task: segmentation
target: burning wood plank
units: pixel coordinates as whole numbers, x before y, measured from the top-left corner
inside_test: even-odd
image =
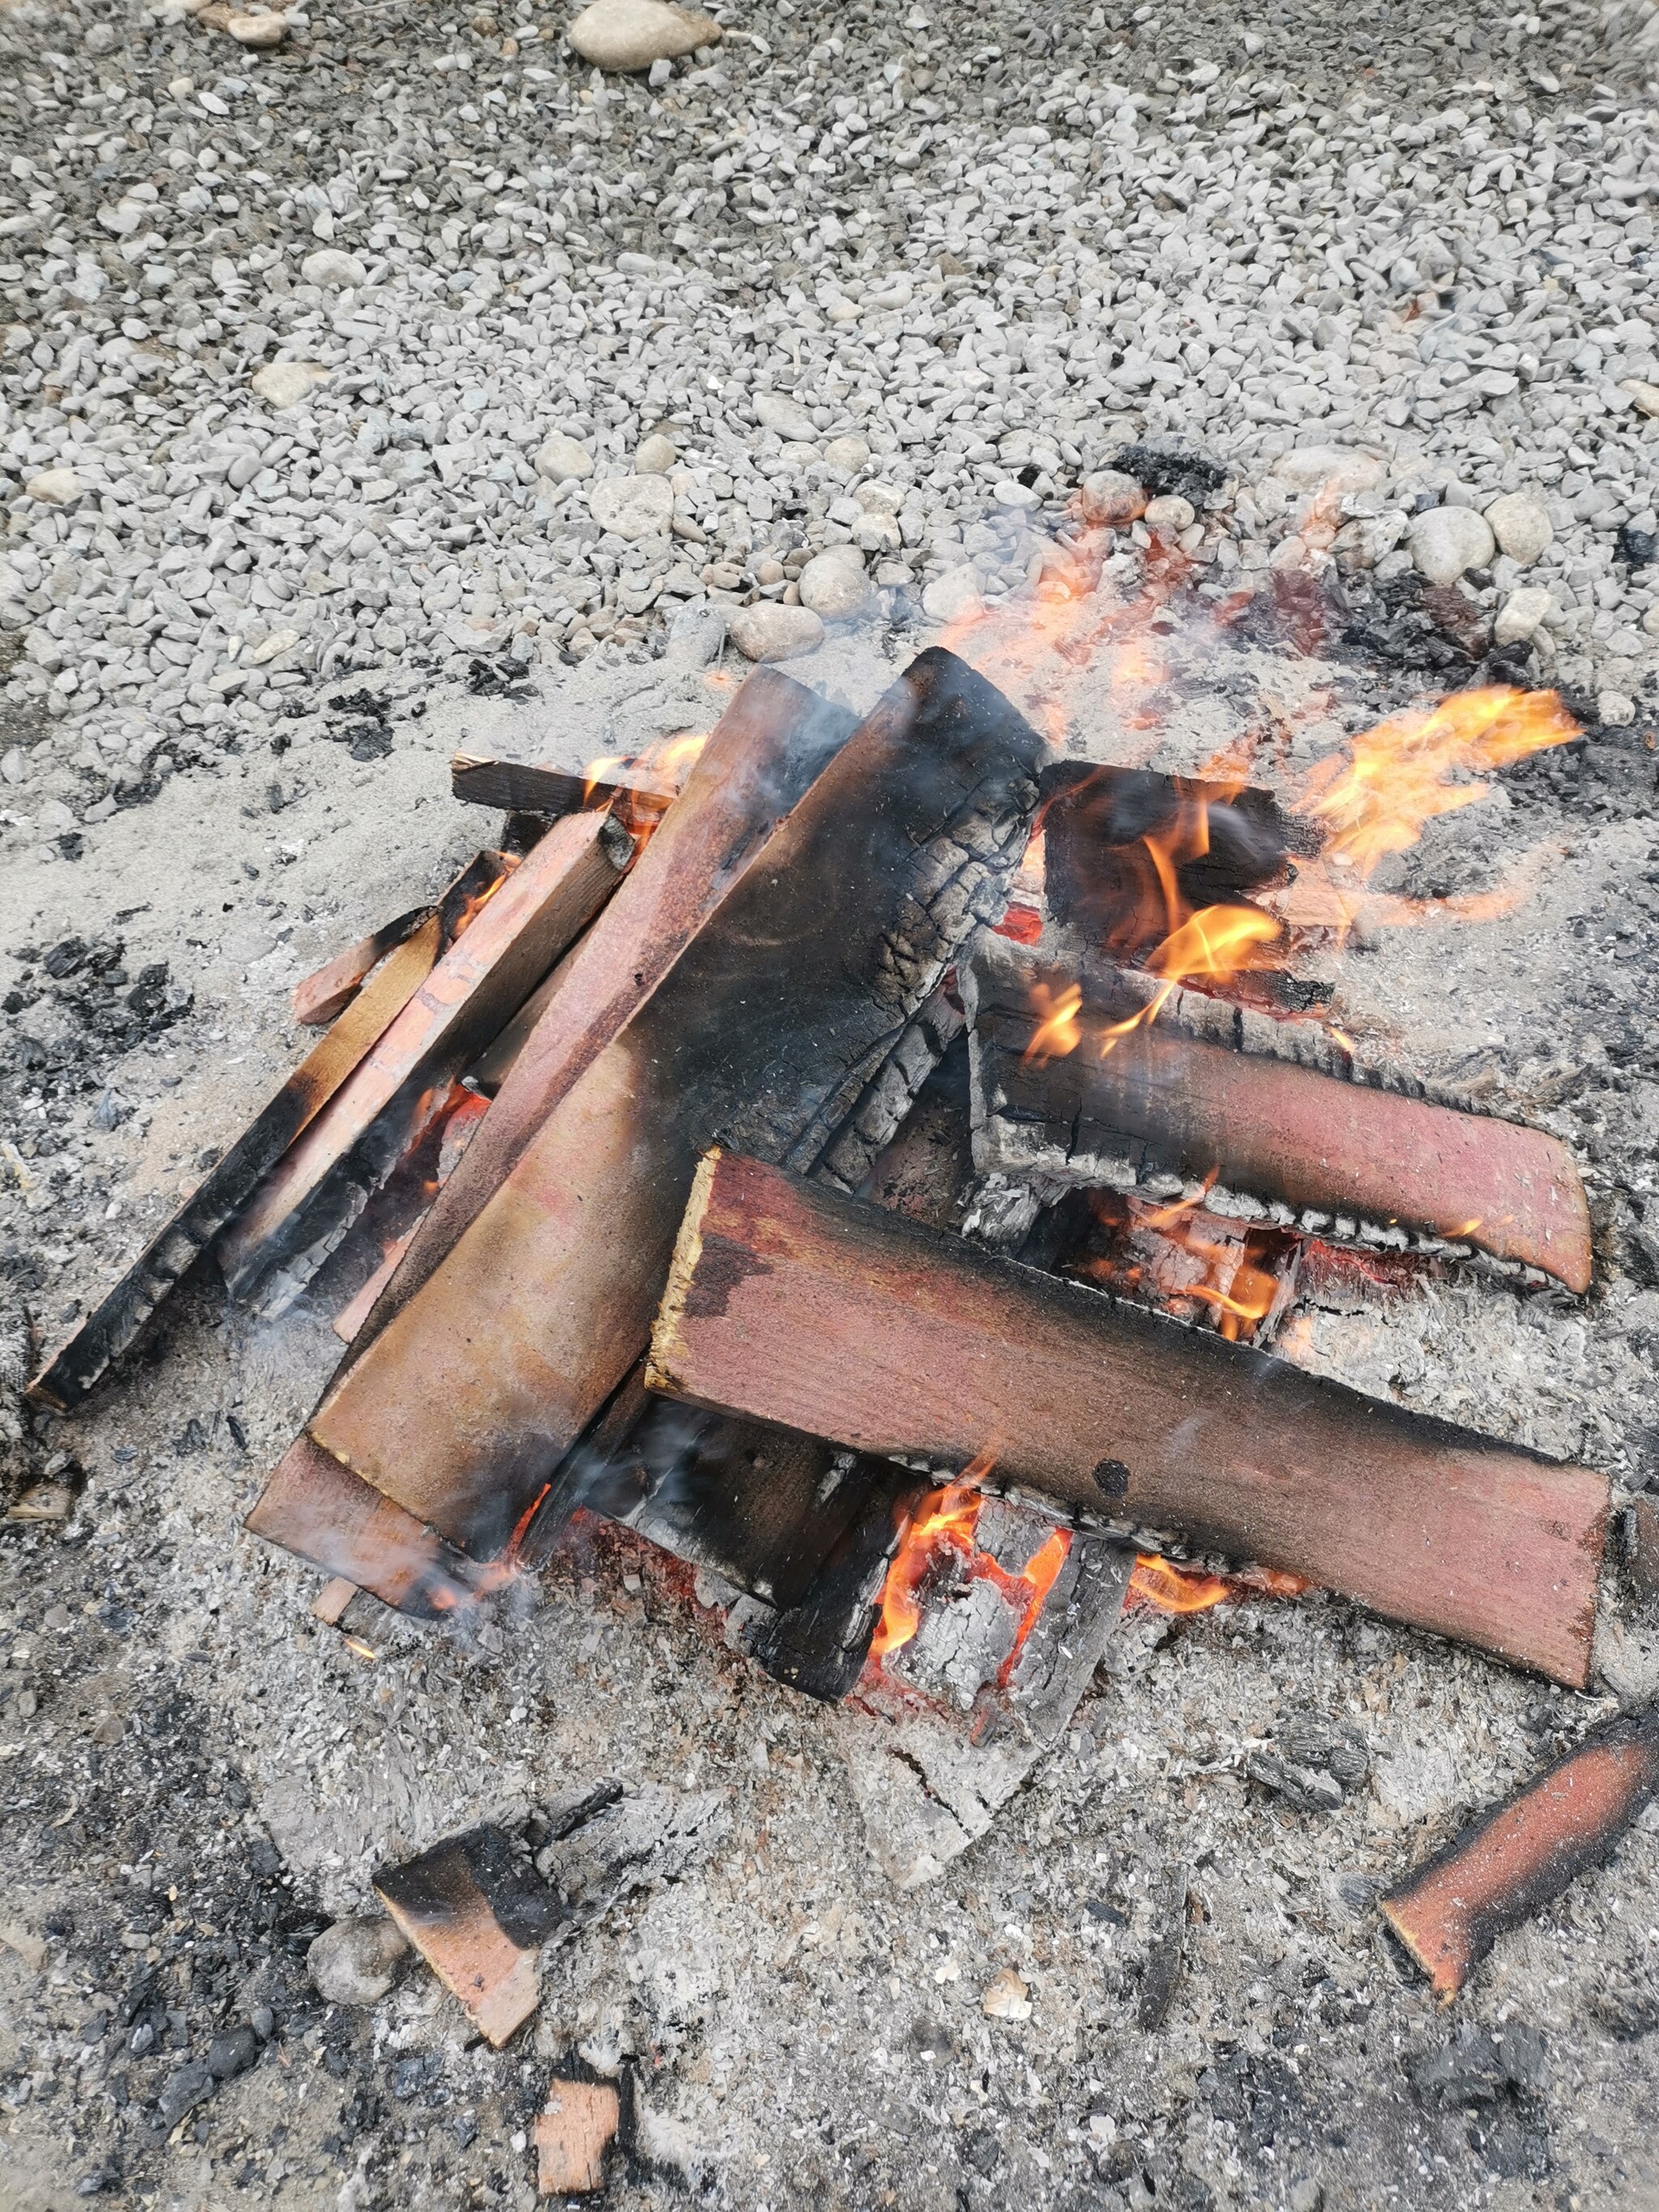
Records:
[[[517,1039],[480,1138],[434,1206],[356,1342],[363,1350],[411,1299],[520,1160],[535,1134],[580,1077],[650,996],[763,842],[853,729],[854,718],[770,669],[758,668],[750,675],[716,726],[677,800],[612,902],[562,967],[530,1036]]]
[[[546,2100],[534,2124],[533,2137],[538,2151],[538,2192],[543,2196],[581,2194],[598,2191],[604,2186],[606,2155],[617,2130],[620,2117],[619,2093],[612,2085],[555,2077],[550,2083]]]
[[[959,1468],[989,1450],[1002,1479],[1144,1528],[1179,1530],[1204,1549],[1295,1572],[1398,1620],[1478,1645],[1578,1687],[1588,1680],[1609,1501],[1606,1478],[1384,1403],[1248,1349],[1001,1259],[750,1160],[713,1152],[700,1166],[654,1333],[647,1380],[653,1388],[832,1438],[856,1449]]]
[[[311,1432],[354,1470],[475,1555],[497,1548],[644,1346],[699,1152],[718,1133],[810,1170],[941,975],[963,933],[1002,903],[1004,870],[1023,842],[1042,744],[994,690],[949,654],[932,650],[914,663],[787,817],[615,1045],[592,1060],[436,1274],[322,1402]],[[520,1075],[520,1062],[450,1189],[470,1172]]]
[[[220,1246],[220,1261],[232,1295],[248,1301],[271,1279],[262,1299],[266,1310],[281,1310],[319,1265],[421,1129],[459,1071],[514,1012],[609,896],[633,848],[607,817],[581,814],[562,822],[483,899],[432,971],[336,1097],[302,1134]]]
[[[535,2010],[539,2001],[536,1962],[541,1946],[563,1917],[556,1899],[500,1829],[485,1825],[444,1841],[404,1866],[378,1874],[374,1886],[397,1925],[465,2008],[491,2045],[500,2049]]]
[[[1213,1000],[1200,1013],[1194,992],[1149,1019],[1157,981],[1080,958],[1062,963],[987,935],[963,977],[972,1024],[975,1088],[975,1159],[981,1169],[1127,1187],[1151,1173],[1213,1179],[1320,1230],[1346,1218],[1350,1237],[1360,1223],[1391,1224],[1544,1270],[1578,1292],[1589,1285],[1592,1255],[1587,1199],[1567,1147],[1545,1132],[1295,1064],[1298,1025]],[[1211,1033],[1196,1036],[1187,1025],[1189,1008]]]
[[[615,811],[631,831],[659,822],[677,795],[678,786],[644,767],[619,763],[596,776],[545,767],[457,752],[451,763],[453,795],[458,799],[504,810],[558,817],[585,810]]]
[[[249,1530],[324,1569],[331,1577],[364,1589],[393,1608],[417,1617],[431,1617],[471,1602],[481,1587],[478,1568],[384,1495],[360,1480],[302,1433],[276,1465],[245,1522]]]
[[[371,972],[389,952],[405,941],[434,911],[428,904],[410,909],[331,958],[295,986],[291,1006],[295,1020],[303,1026],[322,1026],[333,1022],[353,1000]]]
[[[1543,1908],[1581,1874],[1602,1863],[1659,1789],[1659,1711],[1650,1709],[1620,1715],[1589,1733],[1576,1748],[1550,1765],[1506,1802],[1486,1810],[1399,1887],[1379,1900],[1382,1911],[1444,2002],[1450,2002],[1498,1937]]]
[[[33,1401],[65,1412],[78,1403],[132,1341],[150,1314],[245,1205],[289,1147],[349,1082],[359,1065],[428,978],[440,951],[441,926],[434,914],[389,956],[381,969],[94,1310],[54,1355],[29,1387]]]

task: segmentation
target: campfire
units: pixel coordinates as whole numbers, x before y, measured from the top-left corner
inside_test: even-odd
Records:
[[[922,1882],[970,1841],[1058,1739],[1121,1622],[1327,1592],[1577,1689],[1593,1680],[1598,1620],[1619,1602],[1607,1478],[1346,1388],[1306,1364],[1304,1307],[1310,1285],[1449,1275],[1583,1295],[1595,1258],[1583,1182],[1561,1141],[1438,1085],[1334,1018],[1329,967],[1346,938],[1425,921],[1425,904],[1372,888],[1376,868],[1506,765],[1575,734],[1554,695],[1477,689],[1360,732],[1295,788],[1268,789],[1245,742],[1182,776],[1152,771],[1159,601],[1109,612],[1060,568],[1046,576],[1035,637],[1004,635],[994,618],[921,655],[862,721],[763,665],[728,700],[714,726],[586,773],[459,755],[456,797],[504,811],[503,832],[447,889],[333,957],[295,994],[320,1042],[31,1386],[38,1405],[72,1413],[204,1255],[239,1300],[275,1316],[356,1251],[339,1368],[251,1512],[249,1528],[328,1577],[315,1611],[343,1627],[358,1591],[413,1617],[466,1614],[595,1522],[621,1523],[686,1564],[727,1642],[802,1694],[836,1705],[876,1854],[898,1881]],[[1455,1993],[1495,1936],[1607,1850],[1659,1779],[1651,1724],[1622,1717],[1399,1886],[1382,1910],[1438,1991]],[[479,1829],[383,1875],[386,1907],[494,2043],[535,2008],[534,1954],[558,1917],[536,1840]],[[586,2084],[563,2083],[542,2137],[549,2167],[588,2186],[617,2115]],[[1080,670],[1109,671],[1116,765],[1060,757],[1054,743]]]

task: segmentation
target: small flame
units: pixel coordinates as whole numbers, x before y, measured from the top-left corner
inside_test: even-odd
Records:
[[[343,1634],[342,1641],[345,1648],[367,1662],[378,1662],[379,1655],[377,1650],[360,1637],[352,1633]]]
[[[1206,1572],[1178,1568],[1158,1554],[1138,1554],[1128,1583],[1128,1601],[1145,1603],[1171,1614],[1186,1614],[1209,1609],[1235,1595],[1230,1582]]]
[[[1007,1599],[1022,1608],[1014,1641],[999,1671],[999,1686],[1006,1685],[1070,1551],[1071,1532],[1055,1528],[1018,1574],[1011,1574],[994,1557],[978,1549],[975,1533],[986,1499],[980,1486],[995,1462],[982,1453],[952,1482],[927,1495],[921,1502],[890,1566],[882,1595],[880,1616],[868,1655],[868,1666],[879,1671],[888,1656],[914,1640],[921,1626],[924,1589],[945,1554],[953,1552],[973,1577],[991,1580]]]
[[[1068,986],[1055,995],[1041,981],[1032,986],[1032,998],[1041,1019],[1022,1057],[1024,1063],[1041,1066],[1055,1058],[1063,1057],[1076,1050],[1082,1039],[1078,1019],[1083,1001],[1080,986]]]
[[[1429,819],[1478,801],[1490,787],[1480,776],[1577,736],[1580,728],[1553,691],[1527,692],[1495,685],[1453,694],[1431,709],[1396,714],[1353,738],[1346,766],[1334,759],[1317,770],[1301,808],[1326,824],[1325,860],[1368,878],[1382,859],[1415,845]]]

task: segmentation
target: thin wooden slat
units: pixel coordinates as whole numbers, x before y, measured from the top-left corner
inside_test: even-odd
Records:
[[[247,1300],[278,1269],[286,1281],[303,1281],[324,1251],[417,1134],[422,1103],[436,1096],[520,1005],[617,886],[619,860],[632,855],[623,835],[603,817],[582,814],[562,820],[491,893],[353,1075],[288,1153],[220,1245],[220,1261],[233,1296]]]
[[[457,752],[451,763],[453,795],[459,800],[517,811],[557,817],[584,810],[621,806],[633,822],[661,816],[676,797],[676,787],[652,777],[647,771],[631,772],[624,766],[599,779],[554,768]]]
[[[390,1607],[416,1617],[429,1618],[466,1604],[478,1593],[478,1577],[472,1564],[377,1490],[364,1483],[302,1432],[273,1470],[245,1523],[250,1533],[273,1542],[342,1580],[365,1589]]]
[[[293,1018],[303,1026],[321,1027],[335,1020],[357,994],[365,980],[387,953],[414,933],[433,911],[431,905],[414,908],[366,935],[320,966],[295,986],[292,999]]]
[[[29,1387],[33,1401],[64,1412],[79,1402],[110,1365],[131,1344],[150,1314],[243,1206],[293,1142],[335,1097],[429,975],[441,950],[440,921],[434,914],[394,951],[344,1012],[95,1309],[58,1351]]]
[[[830,1438],[860,1450],[954,1468],[988,1453],[1000,1477],[1141,1528],[1178,1531],[1205,1549],[1288,1570],[1398,1620],[1478,1645],[1578,1687],[1588,1680],[1609,1501],[1607,1479],[1381,1401],[1253,1350],[1018,1265],[750,1159],[712,1152],[699,1169],[653,1336],[647,1381],[653,1388]]]
[[[1455,1838],[1380,1901],[1380,1909],[1444,2002],[1450,2002],[1499,1936],[1542,1909],[1581,1874],[1602,1863],[1659,1790],[1659,1711],[1650,1710],[1614,1717],[1504,1803],[1483,1812]]]

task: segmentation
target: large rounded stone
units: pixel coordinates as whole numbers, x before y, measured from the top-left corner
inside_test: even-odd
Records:
[[[648,434],[641,443],[635,455],[635,469],[637,475],[669,476],[678,464],[678,451],[668,437],[659,433]]]
[[[866,602],[870,588],[862,560],[851,547],[832,549],[813,557],[802,570],[799,581],[801,605],[823,618],[833,619],[855,614]]]
[[[811,650],[822,642],[825,632],[820,617],[805,606],[791,606],[775,602],[758,601],[751,605],[730,609],[726,617],[727,635],[746,657],[754,661],[780,661]]]
[[[1091,524],[1120,526],[1135,520],[1144,514],[1148,502],[1147,492],[1134,478],[1118,470],[1105,470],[1093,474],[1084,479],[1078,495],[1084,520]]]
[[[592,475],[593,462],[586,448],[577,439],[560,432],[550,434],[537,454],[534,465],[537,474],[546,481],[556,483],[573,479],[584,479]]]
[[[1534,495],[1517,491],[1498,499],[1484,510],[1484,519],[1493,532],[1501,552],[1524,567],[1535,562],[1553,540],[1553,528],[1546,507]]]
[[[945,573],[927,584],[922,594],[923,611],[931,620],[947,623],[979,612],[982,603],[978,575],[971,563],[965,563]]]
[[[287,33],[288,23],[285,15],[272,10],[259,9],[230,15],[225,24],[225,29],[234,40],[246,47],[256,49],[271,49],[280,45]]]
[[[817,434],[810,414],[799,403],[787,395],[769,391],[755,393],[752,401],[756,418],[763,428],[773,430],[787,441],[811,443]]]
[[[647,70],[656,61],[675,59],[720,40],[721,27],[710,17],[667,4],[667,0],[595,0],[570,23],[566,35],[576,53],[600,68],[620,71]]]
[[[391,1918],[380,1916],[337,1922],[313,1940],[307,1954],[307,1972],[313,1984],[327,2003],[358,2006],[372,2004],[388,1993],[395,1978],[399,1961],[410,1946]]]
[[[1408,530],[1408,542],[1415,566],[1432,584],[1450,585],[1471,568],[1486,567],[1494,556],[1497,543],[1492,531],[1484,518],[1470,508],[1443,506],[1427,510],[1415,516]]]
[[[854,434],[848,434],[830,441],[823,449],[823,459],[827,464],[850,475],[856,475],[869,465],[872,451],[865,439]]]
[[[272,362],[257,371],[251,379],[251,390],[274,408],[285,409],[299,404],[317,385],[327,380],[331,372],[320,363],[293,361]]]
[[[604,479],[592,485],[587,496],[590,511],[603,530],[629,541],[668,534],[673,517],[673,493],[667,478],[659,474]]]
[[[301,273],[304,282],[324,288],[337,289],[359,286],[366,281],[367,271],[364,264],[357,257],[338,247],[322,247],[308,254],[301,264]]]

